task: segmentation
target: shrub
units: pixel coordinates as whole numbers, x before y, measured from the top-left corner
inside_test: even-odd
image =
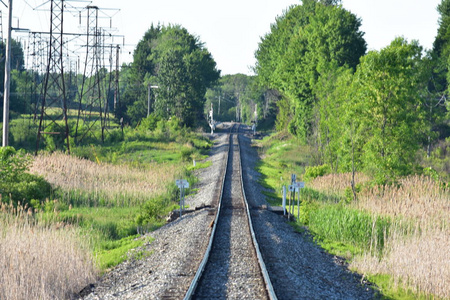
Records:
[[[37,199],[42,200],[49,197],[52,189],[49,183],[41,177],[27,173],[31,160],[23,151],[17,151],[12,147],[4,147],[0,149],[0,193],[6,202],[8,197],[16,203],[20,201],[23,203],[28,203],[33,199]]]
[[[143,129],[153,131],[157,128],[158,122],[161,120],[160,117],[152,113],[147,117],[143,119],[142,120],[139,126],[140,129]]]
[[[43,134],[42,136],[45,142],[45,150],[52,152],[58,150],[66,151],[67,149],[65,133],[65,130],[63,125],[58,123],[52,123],[46,128],[46,132],[52,132],[52,134]]]
[[[183,147],[181,150],[181,159],[184,161],[189,161],[191,160],[194,153],[194,148]]]
[[[168,213],[173,207],[169,206],[171,200],[169,194],[166,195],[161,195],[154,198],[148,201],[142,205],[142,213],[139,214],[136,219],[136,223],[139,225],[143,225],[163,220],[164,215]]]
[[[36,148],[36,143],[37,125],[29,119],[19,119],[11,122],[11,126],[10,130],[13,137],[14,146],[23,148],[32,149]]]
[[[110,130],[106,136],[105,143],[111,144],[115,144],[120,142],[124,140],[124,136],[121,129],[112,129],[114,130]]]
[[[305,168],[304,180],[306,180],[306,181],[314,179],[320,176],[323,176],[330,173],[331,171],[330,167],[326,164],[322,165],[316,166],[310,166]]]

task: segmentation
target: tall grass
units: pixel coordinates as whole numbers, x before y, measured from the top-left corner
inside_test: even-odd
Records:
[[[345,190],[350,188],[350,184],[352,176],[352,173],[342,173],[340,174],[330,174],[318,177],[310,181],[307,185],[308,187],[319,191],[329,196],[334,195],[344,196]],[[361,185],[371,180],[371,178],[363,173],[355,173],[355,185]]]
[[[450,279],[450,231],[440,228],[422,231],[418,227],[414,233],[406,236],[397,227],[393,227],[384,247],[384,255],[381,257],[367,253],[355,258],[351,264],[350,267],[364,274],[386,274],[390,275],[392,279],[389,288],[395,290],[399,288],[406,290],[411,290],[417,295],[434,295],[441,298],[450,299],[450,289],[449,285]]]
[[[362,211],[353,209],[348,209],[341,205],[324,205],[310,213],[309,220],[310,229],[321,237],[330,240],[350,244],[356,246],[372,253],[379,253],[383,248],[385,244],[385,240],[389,233],[391,223],[389,218],[372,215]]]
[[[433,226],[437,223],[443,222],[448,224],[448,218],[450,211],[450,187],[425,176],[410,176],[399,181],[399,185],[385,186],[376,186],[361,192],[355,205],[357,208],[366,210],[377,214],[408,218],[420,223],[421,225],[426,227],[430,225]]]
[[[412,176],[401,179],[396,185],[364,187],[358,194],[358,200],[348,205],[321,205],[309,214],[309,226],[320,237],[359,246],[363,249],[362,254],[355,257],[351,264],[352,268],[362,273],[374,275],[387,274],[393,279],[391,289],[400,289],[413,291],[417,295],[433,295],[444,298],[450,298],[450,289],[448,285],[450,278],[450,226],[449,222],[450,208],[450,191],[448,186],[425,176]],[[323,193],[341,195],[349,186],[350,179],[349,174],[332,174],[314,179],[307,185]],[[361,179],[360,183],[370,180],[362,176],[356,176]]]
[[[173,164],[149,163],[147,167],[133,167],[125,165],[100,164],[84,159],[79,158],[56,152],[52,154],[43,154],[36,157],[33,163],[30,171],[42,176],[55,187],[59,187],[62,191],[60,200],[69,204],[80,206],[120,206],[139,205],[152,198],[166,192],[168,182],[174,182],[175,176],[181,172],[181,167]]]
[[[389,296],[396,298],[405,296],[404,291],[413,291],[405,299],[420,297],[426,299],[435,298],[450,298],[450,186],[425,176],[412,176],[399,180],[395,185],[375,186],[370,177],[360,173],[356,174],[356,183],[357,201],[353,200],[353,193],[351,189],[351,173],[333,174],[318,177],[306,183],[306,188],[301,191],[300,223],[307,226],[326,249],[351,259],[351,268],[372,278],[376,283],[387,287]],[[298,158],[292,159],[289,154],[291,142],[286,138],[275,135],[262,141],[262,163],[258,166],[264,186],[274,189],[274,198],[280,199],[280,187],[283,181],[280,177],[286,177],[286,171],[300,172],[294,168],[304,155],[305,163],[313,160],[315,154],[303,155],[306,148],[296,150]]]
[[[395,217],[397,221],[391,225],[390,232],[385,244],[383,257],[378,257],[367,253],[355,259],[352,263],[352,267],[362,272],[370,274],[390,274],[394,279],[394,285],[413,290],[417,294],[435,295],[444,298],[450,298],[450,226],[449,222],[450,208],[450,192],[448,187],[427,177],[419,176],[411,176],[400,181],[400,186],[374,187],[362,193],[355,207],[369,211],[375,214]]]
[[[92,282],[96,273],[88,244],[86,240],[75,227],[67,226],[60,224],[50,224],[40,221],[32,215],[31,210],[21,207],[15,208],[11,205],[1,204],[0,219],[0,273],[0,299],[4,300],[35,299],[71,299],[74,293],[79,292],[87,283]]]

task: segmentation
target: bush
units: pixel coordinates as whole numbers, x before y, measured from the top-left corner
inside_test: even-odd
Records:
[[[161,221],[164,217],[173,207],[171,207],[171,200],[169,194],[166,195],[158,196],[146,202],[142,207],[142,213],[137,216],[136,221],[137,225],[143,225],[155,222]]]
[[[106,134],[105,143],[110,144],[115,144],[123,141],[124,140],[124,136],[121,129],[113,129],[108,132],[108,134]]]
[[[323,176],[330,173],[331,171],[330,167],[326,164],[323,165],[307,167],[305,169],[304,180],[306,181],[314,179],[320,176]]]
[[[44,139],[45,143],[45,150],[50,151],[48,152],[53,152],[57,150],[66,151],[67,149],[66,139],[64,125],[55,123],[51,123],[46,129],[45,131],[55,133],[53,134],[43,134],[42,137]]]
[[[157,128],[158,122],[161,120],[160,117],[152,113],[147,117],[143,119],[142,120],[139,126],[140,129],[143,129],[153,131]]]
[[[191,160],[194,153],[194,148],[183,147],[181,150],[181,159],[184,161],[189,161]]]
[[[17,151],[12,147],[4,147],[0,149],[0,193],[3,197],[3,201],[7,201],[7,198],[17,204],[18,200],[24,204],[29,203],[33,199],[43,200],[50,196],[52,189],[50,184],[42,178],[42,177],[27,173],[31,159],[22,151]]]
[[[30,120],[32,119],[19,119],[11,122],[10,132],[13,137],[13,143],[15,147],[30,149],[34,149],[36,147],[37,125]]]

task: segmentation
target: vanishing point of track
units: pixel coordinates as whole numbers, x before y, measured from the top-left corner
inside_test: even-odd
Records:
[[[277,299],[272,286],[253,231],[249,208],[245,195],[242,177],[242,167],[240,157],[239,134],[239,125],[235,124],[231,128],[229,136],[229,145],[227,163],[222,179],[222,184],[219,202],[208,247],[189,289],[184,299],[225,299],[229,298],[252,299]]]

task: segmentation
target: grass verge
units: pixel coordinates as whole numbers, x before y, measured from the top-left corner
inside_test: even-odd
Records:
[[[450,246],[450,229],[448,221],[450,192],[449,185],[428,177],[413,176],[403,179],[396,185],[379,187],[369,184],[370,178],[362,174],[357,174],[358,202],[349,201],[350,174],[331,174],[318,177],[306,183],[307,188],[301,190],[301,199],[300,214],[296,228],[308,228],[318,243],[328,252],[347,258],[352,269],[363,274],[379,287],[386,299],[450,299],[450,289],[447,281],[450,276],[450,263],[448,257]],[[263,159],[256,168],[261,174],[260,183],[271,190],[264,192],[272,205],[281,205],[281,186],[290,184],[290,173],[298,174],[300,181],[306,167],[313,159],[313,155],[308,153],[308,148],[279,134],[256,142]],[[294,214],[297,215],[297,206],[293,207]]]

